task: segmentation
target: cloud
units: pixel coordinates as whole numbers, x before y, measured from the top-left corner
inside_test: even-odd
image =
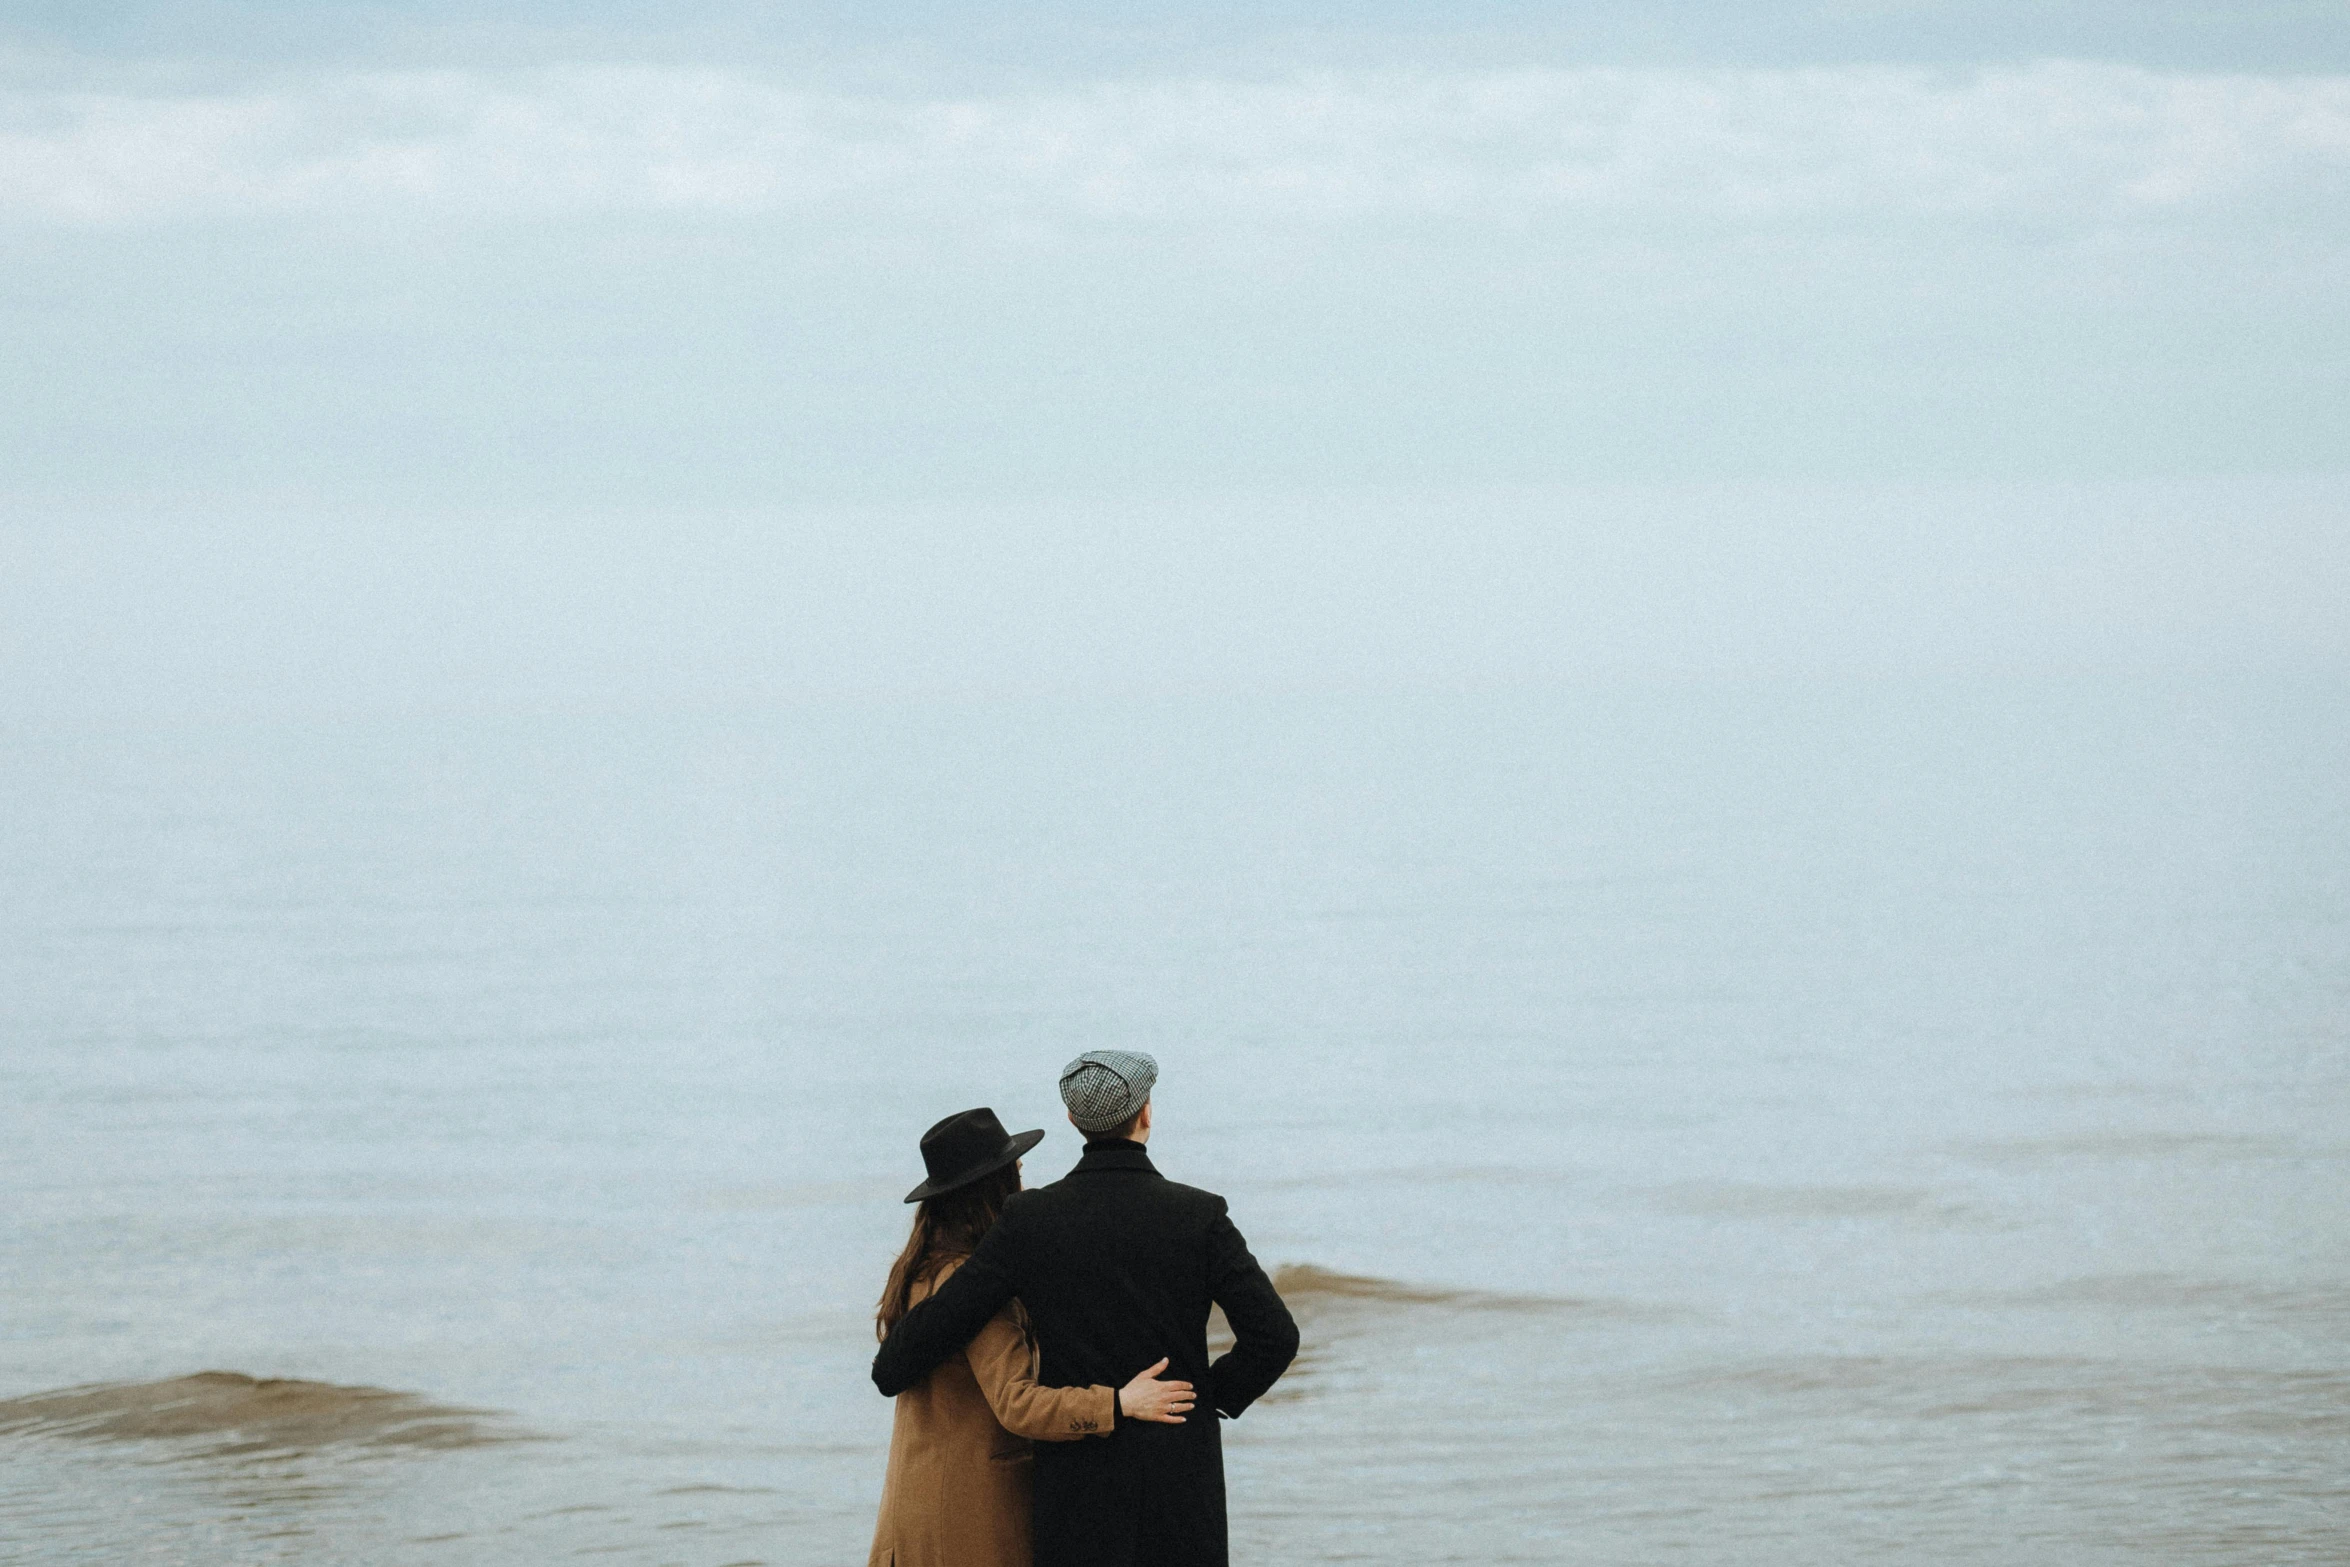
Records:
[[[403,495],[433,505],[629,495],[702,504],[1338,484],[1508,484],[1709,477],[2082,476],[2335,471],[2343,466],[2344,261],[2350,249],[2350,77],[2194,74],[2072,62],[1945,72],[1901,67],[1311,70],[1109,79],[1013,92],[855,88],[839,70],[576,65],[420,71],[82,65],[0,70],[0,327],[22,372],[0,388],[0,465],[15,496]]]
[[[2140,223],[2251,205],[2340,220],[2350,195],[2350,76],[2180,75],[2114,65],[2057,62],[1954,73],[1908,68],[1391,70],[1300,74],[1274,80],[1118,81],[1015,95],[911,97],[850,93],[724,70],[610,66],[313,74],[226,90],[0,88],[0,220],[17,225],[124,226],[260,214],[418,213],[481,219],[608,213],[942,215],[1028,225],[1364,224],[1783,223],[1903,218],[1942,222]]]

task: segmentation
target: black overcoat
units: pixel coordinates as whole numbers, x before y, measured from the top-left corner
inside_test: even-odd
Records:
[[[1015,1295],[1031,1315],[1041,1351],[1040,1383],[1120,1386],[1164,1356],[1171,1362],[1162,1376],[1195,1384],[1199,1408],[1181,1425],[1121,1420],[1110,1439],[1040,1444],[1035,1452],[1034,1567],[1227,1567],[1228,1552],[1219,1419],[1237,1417],[1283,1373],[1299,1343],[1295,1322],[1230,1219],[1222,1197],[1164,1179],[1138,1143],[1092,1143],[1067,1178],[1013,1197],[971,1258],[940,1291],[900,1319],[875,1358],[872,1377],[883,1394],[895,1397],[961,1348]],[[1210,1365],[1204,1337],[1211,1303],[1222,1306],[1236,1342]]]

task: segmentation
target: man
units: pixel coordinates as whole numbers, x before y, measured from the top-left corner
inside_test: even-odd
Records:
[[[1118,1385],[1165,1357],[1163,1377],[1195,1384],[1201,1405],[1186,1419],[1160,1424],[1120,1420],[1108,1440],[1038,1444],[1034,1461],[1034,1567],[1227,1567],[1228,1551],[1219,1418],[1236,1418],[1283,1373],[1299,1345],[1295,1322],[1227,1215],[1224,1198],[1164,1179],[1147,1156],[1156,1062],[1138,1053],[1092,1050],[1069,1065],[1059,1083],[1070,1120],[1088,1138],[1082,1158],[1060,1183],[1014,1195],[968,1262],[934,1295],[898,1321],[874,1361],[873,1377],[882,1394],[895,1397],[960,1349],[1015,1295],[1035,1324],[1045,1385]],[[1236,1339],[1233,1349],[1209,1364],[1204,1334],[1211,1302],[1222,1307]]]

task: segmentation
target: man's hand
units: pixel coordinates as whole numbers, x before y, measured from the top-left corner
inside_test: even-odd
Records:
[[[1169,1359],[1163,1356],[1160,1361],[1135,1376],[1118,1394],[1120,1412],[1125,1418],[1160,1423],[1184,1423],[1185,1416],[1194,1406],[1193,1384],[1186,1381],[1161,1381],[1156,1378],[1169,1364]]]

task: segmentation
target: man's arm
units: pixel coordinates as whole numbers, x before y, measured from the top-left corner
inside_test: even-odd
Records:
[[[1210,1367],[1208,1382],[1212,1406],[1226,1417],[1236,1417],[1274,1384],[1296,1355],[1300,1340],[1295,1321],[1226,1213],[1219,1213],[1210,1234],[1210,1292],[1233,1331],[1236,1344]]]
[[[922,1381],[937,1366],[961,1351],[1017,1292],[1010,1264],[1011,1248],[1005,1220],[1000,1218],[972,1255],[936,1292],[897,1322],[875,1357],[872,1369],[873,1382],[884,1396],[892,1397]]]
[[[998,1312],[963,1352],[998,1423],[1014,1434],[1045,1442],[1111,1435],[1119,1423],[1120,1390],[1104,1385],[1076,1387],[1041,1386],[1035,1379],[1031,1345],[1010,1312]]]

